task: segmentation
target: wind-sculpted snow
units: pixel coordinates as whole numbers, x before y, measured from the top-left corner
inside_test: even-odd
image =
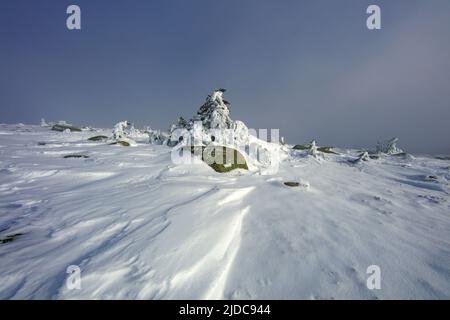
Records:
[[[122,299],[223,298],[230,299],[283,298],[325,299],[358,298],[378,299],[401,298],[450,298],[450,244],[449,161],[422,156],[407,158],[381,155],[379,159],[351,163],[361,153],[355,150],[339,150],[339,154],[327,154],[319,160],[305,151],[286,151],[278,171],[272,175],[261,175],[253,171],[236,171],[225,174],[216,173],[204,163],[175,165],[171,163],[170,147],[139,142],[128,148],[87,140],[94,135],[111,135],[111,129],[66,133],[33,126],[0,125],[0,240],[17,233],[12,241],[0,243],[0,298],[65,299]],[[66,285],[66,268],[75,264],[81,268],[81,290],[70,290]],[[368,290],[366,270],[372,264],[381,268],[381,290]],[[63,158],[69,154],[83,154],[89,158]],[[285,181],[299,181],[299,187],[285,186]]]

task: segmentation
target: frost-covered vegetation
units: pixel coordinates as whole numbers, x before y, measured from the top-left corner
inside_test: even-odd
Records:
[[[172,146],[182,143],[185,145],[199,145],[206,146],[210,144],[228,146],[235,146],[239,148],[248,144],[249,140],[249,132],[247,126],[241,121],[233,121],[230,117],[230,110],[229,112],[230,103],[224,99],[224,95],[225,89],[219,89],[207,96],[205,103],[201,105],[197,113],[189,121],[179,118],[176,124],[172,125],[169,132],[170,136],[168,144]]]
[[[389,155],[393,155],[403,153],[403,152],[404,151],[397,147],[398,138],[391,138],[393,139],[378,142],[376,150],[376,152],[380,153],[384,153]]]

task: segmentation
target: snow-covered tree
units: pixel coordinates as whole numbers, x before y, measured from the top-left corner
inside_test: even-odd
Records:
[[[359,155],[358,161],[369,161],[370,159],[369,153],[366,151],[365,151]]]
[[[149,142],[152,144],[157,144],[159,145],[168,144],[169,139],[169,135],[165,132],[163,132],[159,130],[150,130],[148,134],[149,136]]]
[[[46,121],[44,118],[41,118],[40,126],[43,127],[48,127],[50,126]]]
[[[391,139],[386,141],[378,142],[376,150],[379,153],[384,153],[390,155],[396,154],[403,153],[403,150],[402,150],[396,146],[396,144],[398,140],[398,138],[393,138]]]
[[[172,147],[178,144],[182,139],[183,138],[177,137],[176,138],[175,132],[178,130],[189,131],[191,127],[191,124],[186,121],[183,117],[179,117],[176,123],[172,124],[170,128],[169,129],[168,138],[167,136],[166,142],[168,146]]]
[[[318,153],[316,142],[315,140],[312,140],[310,144],[309,154],[312,156],[317,157]]]
[[[128,127],[129,123],[128,121],[120,121],[122,122],[118,122],[114,127],[113,132],[113,139],[117,141],[123,139],[127,138],[128,135],[126,131],[124,130]]]
[[[208,96],[205,103],[202,105],[197,113],[197,116],[195,120],[201,120],[204,127],[208,129],[231,129],[233,122],[229,115],[230,112],[227,105],[224,103],[223,96],[225,89],[218,89]]]
[[[112,144],[119,144],[123,146],[137,145],[136,144],[136,143],[132,138],[131,134],[130,133],[130,128],[132,128],[132,124],[130,122],[126,121],[121,121],[115,125],[113,130],[112,139],[113,140]]]
[[[355,164],[359,163],[363,161],[365,162],[371,160],[371,157],[367,151],[363,151],[365,152],[360,153],[356,159],[353,159],[347,160],[351,163]]]
[[[208,95],[204,104],[199,109],[196,115],[189,121],[181,117],[178,119],[177,123],[172,125],[169,131],[171,137],[168,141],[168,145],[172,146],[177,144],[185,139],[173,134],[177,130],[181,129],[189,134],[188,135],[201,145],[208,145],[212,143],[224,145],[238,145],[242,146],[248,143],[249,135],[247,126],[242,121],[233,121],[230,117],[229,102],[224,99],[223,95],[226,89],[217,89],[212,94]],[[191,145],[195,142],[191,140]]]
[[[140,130],[136,129],[133,123],[132,122],[130,126],[129,124],[128,132],[128,136],[131,137],[136,137],[141,135],[141,134]]]
[[[169,131],[171,132],[176,129],[179,128],[186,128],[188,127],[188,123],[183,117],[179,117],[176,124],[172,124],[172,125]]]
[[[171,147],[184,145],[191,146],[198,146],[194,150],[202,150],[210,146],[214,146],[237,150],[244,155],[249,166],[259,168],[262,172],[267,173],[275,171],[280,160],[278,144],[265,141],[258,139],[255,135],[251,135],[246,125],[241,121],[235,121],[230,118],[230,103],[224,97],[225,89],[217,89],[207,96],[205,101],[200,107],[195,115],[188,121],[180,117],[177,122],[170,127],[168,140],[164,138],[163,132],[150,134],[150,142],[155,143],[162,143]]]

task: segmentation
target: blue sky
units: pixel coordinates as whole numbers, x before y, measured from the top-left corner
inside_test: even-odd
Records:
[[[1,0],[0,8],[0,123],[38,123],[41,117],[51,120],[63,119],[77,124],[110,127],[116,122],[127,119],[139,126],[147,125],[165,130],[180,115],[190,118],[213,88],[227,87],[226,98],[231,101],[231,118],[244,121],[250,128],[278,128],[289,143],[304,143],[314,138],[322,145],[361,147],[374,145],[377,140],[399,136],[399,146],[414,152],[450,153],[450,0],[412,0],[383,1],[345,0],[290,1],[286,0],[134,0],[130,1],[82,0]],[[80,5],[82,13],[82,31],[69,31],[66,27],[66,7],[71,4]],[[366,28],[366,9],[369,4],[378,4],[382,11],[382,30],[370,31]]]

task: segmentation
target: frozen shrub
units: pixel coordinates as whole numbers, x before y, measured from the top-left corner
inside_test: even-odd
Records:
[[[40,126],[43,127],[50,127],[50,125],[46,122],[44,118],[41,118]]]
[[[403,153],[403,150],[399,149],[396,145],[398,138],[392,138],[392,139],[385,141],[378,142],[376,149],[376,152],[379,153],[384,153],[389,155],[400,154],[398,153]]]
[[[128,121],[123,121],[118,123],[114,126],[113,133],[113,139],[115,140],[119,140],[125,138],[127,138],[128,135],[125,130],[128,126],[129,125]]]
[[[114,126],[112,138],[113,142],[110,144],[113,144],[125,146],[135,145],[135,141],[130,138],[130,128],[133,126],[127,121],[121,121]]]
[[[244,123],[240,121],[233,121],[230,117],[229,102],[222,97],[226,89],[217,89],[211,94],[207,96],[205,103],[201,105],[197,113],[191,120],[187,121],[181,116],[176,123],[172,125],[169,131],[170,135],[168,142],[170,146],[176,145],[182,141],[185,143],[205,145],[209,145],[210,143],[226,145],[245,146],[248,142],[248,138],[249,134],[248,129]],[[186,137],[175,134],[181,131],[186,132]],[[193,141],[184,141],[190,137]]]

